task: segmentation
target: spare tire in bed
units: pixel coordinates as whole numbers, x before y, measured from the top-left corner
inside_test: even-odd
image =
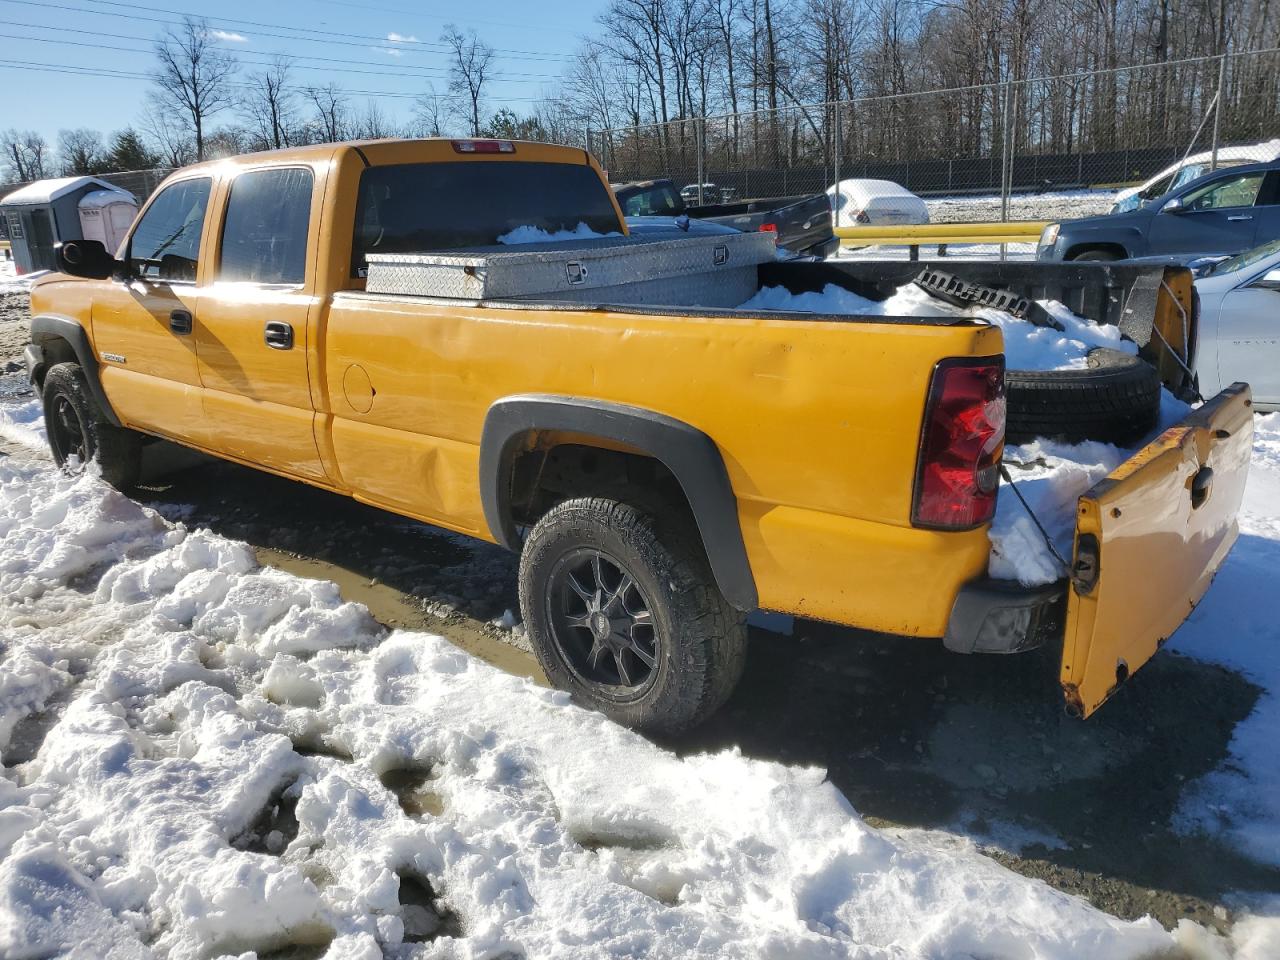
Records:
[[[1125,446],[1136,442],[1156,426],[1160,402],[1161,381],[1155,368],[1136,356],[1106,348],[1096,348],[1088,353],[1086,369],[1043,371],[1007,369],[1006,374],[1007,413],[1006,441],[1015,445],[1042,437],[1070,442],[1099,441]]]

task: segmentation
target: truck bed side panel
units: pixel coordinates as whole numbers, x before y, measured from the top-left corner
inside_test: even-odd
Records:
[[[737,496],[743,532],[763,606],[911,634],[941,636],[957,585],[985,571],[988,546],[985,530],[943,534],[911,529],[909,514],[922,409],[933,367],[942,357],[999,354],[999,333],[991,328],[877,321],[843,323],[722,316],[714,320],[643,312],[510,309],[358,294],[338,295],[327,322],[325,380],[333,406],[332,439],[344,480],[362,497],[411,515],[490,537],[477,491],[478,446],[486,411],[500,397],[531,392],[593,397],[654,410],[697,427],[718,443]],[[919,582],[937,585],[921,598]]]

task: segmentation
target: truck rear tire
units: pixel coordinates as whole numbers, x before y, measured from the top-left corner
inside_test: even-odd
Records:
[[[109,422],[90,391],[82,368],[75,362],[64,362],[51,367],[44,378],[42,397],[48,442],[55,461],[60,468],[71,474],[80,473],[90,461],[98,463],[104,481],[119,489],[127,490],[136,485],[140,475],[142,435],[134,431],[113,425]]]
[[[1162,383],[1155,368],[1137,356],[1105,348],[1096,348],[1087,355],[1087,369],[1050,371],[1006,370],[1007,417],[1006,440],[1014,444],[1026,443],[1040,437],[1074,443],[1091,440],[1127,446],[1141,439],[1157,425]]]
[[[686,534],[684,518],[659,512],[647,513],[617,500],[584,497],[565,501],[548,511],[532,528],[522,549],[519,577],[521,609],[535,653],[549,680],[585,707],[599,711],[621,724],[651,733],[677,734],[700,723],[726,700],[742,675],[746,646],[745,618],[720,593],[700,544]]]

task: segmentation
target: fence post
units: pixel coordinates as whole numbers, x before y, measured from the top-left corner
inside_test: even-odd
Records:
[[[833,135],[834,145],[834,184],[836,191],[832,201],[835,206],[835,224],[839,228],[842,205],[840,201],[841,194],[839,190],[839,185],[841,181],[841,156],[842,152],[841,131],[841,115],[840,104],[837,100],[834,109],[834,131]]]
[[[1227,60],[1225,49],[1220,58],[1217,96],[1214,111],[1214,121],[1212,133],[1212,142],[1210,170],[1214,171],[1217,167],[1219,145],[1220,123],[1225,97],[1225,83]]]
[[[1005,172],[1009,167],[1009,96],[1010,86],[1006,81],[1005,86],[1005,108],[1000,119],[1000,148],[1001,152],[1000,161],[1000,220],[1009,220],[1009,189],[1006,184],[1010,182]]]
[[[696,160],[697,164],[697,193],[699,206],[705,203],[703,194],[704,170],[704,123],[703,118],[695,118],[694,123]]]

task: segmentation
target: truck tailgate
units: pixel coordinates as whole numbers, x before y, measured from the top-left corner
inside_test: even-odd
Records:
[[[1086,717],[1098,708],[1125,679],[1145,663],[1185,619],[1204,594],[1238,535],[1237,513],[1241,503],[1251,454],[1253,429],[1250,388],[1236,382],[1143,448],[1080,498],[1060,678],[1069,709]]]

